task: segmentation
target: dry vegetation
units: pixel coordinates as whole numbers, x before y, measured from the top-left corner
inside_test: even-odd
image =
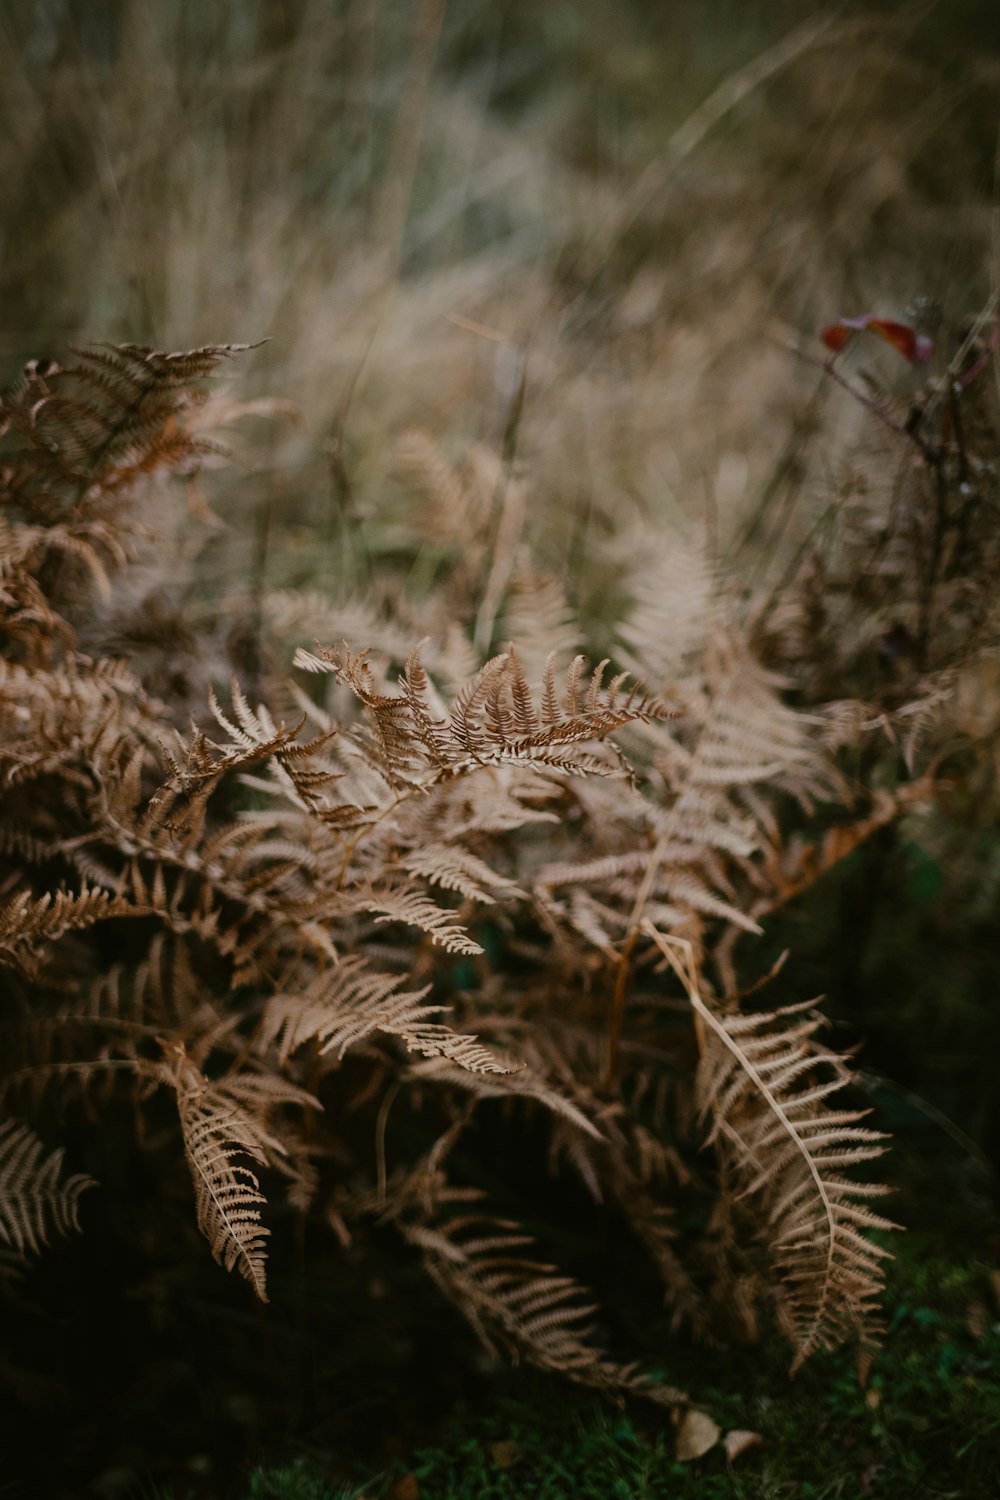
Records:
[[[683,1406],[684,1393],[605,1353],[588,1296],[490,1195],[493,1171],[476,1172],[485,1123],[517,1176],[525,1149],[607,1212],[649,1258],[677,1326],[744,1341],[775,1316],[791,1342],[793,1367],[846,1336],[868,1354],[877,1340],[884,1220],[868,1167],[884,1142],[814,1004],[770,1002],[760,929],[875,833],[941,802],[956,762],[971,786],[996,766],[998,626],[996,313],[988,230],[992,163],[979,118],[999,53],[967,48],[958,20],[943,64],[928,19],[864,8],[816,18],[794,8],[730,28],[725,59],[686,7],[663,33],[637,10],[601,49],[609,19],[600,5],[505,11],[422,0],[410,7],[341,6],[144,7],[7,7],[0,29],[17,64],[6,96],[3,291],[21,310],[6,339],[12,380],[0,406],[0,964],[5,1002],[0,1143],[0,1273],[16,1296],[25,1262],[78,1224],[93,1190],[59,1121],[131,1119],[117,1152],[149,1156],[166,1183],[190,1176],[197,1224],[216,1258],[266,1302],[268,1222],[292,1219],[355,1249],[380,1225],[395,1229],[488,1345],[599,1387]],[[839,315],[880,312],[934,340],[929,363],[862,329],[832,359],[817,335]],[[666,101],[657,70],[682,35],[687,64]],[[206,345],[205,338],[268,335],[265,346]],[[596,109],[567,85],[574,71],[592,82]]]

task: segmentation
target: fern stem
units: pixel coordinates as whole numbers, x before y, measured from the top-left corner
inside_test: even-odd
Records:
[[[397,1081],[387,1091],[380,1106],[375,1127],[375,1144],[377,1175],[377,1193],[379,1203],[385,1203],[387,1190],[387,1175],[385,1142],[389,1114],[402,1085]]]

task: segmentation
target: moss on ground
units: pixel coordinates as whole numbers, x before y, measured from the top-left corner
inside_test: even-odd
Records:
[[[569,1496],[611,1500],[853,1500],[857,1497],[952,1497],[956,1500],[994,1500],[1000,1436],[1000,1307],[988,1260],[943,1256],[930,1234],[907,1236],[890,1277],[885,1344],[863,1389],[850,1351],[814,1361],[793,1383],[787,1377],[785,1349],[774,1341],[743,1351],[688,1350],[680,1373],[723,1430],[747,1429],[760,1433],[764,1443],[729,1466],[720,1446],[694,1464],[677,1462],[670,1418],[636,1405],[621,1413],[589,1394],[528,1371],[508,1375],[490,1399],[458,1404],[429,1444],[380,1473],[350,1471],[350,1455],[312,1456],[255,1472],[242,1493],[249,1500],[521,1500],[562,1500]]]

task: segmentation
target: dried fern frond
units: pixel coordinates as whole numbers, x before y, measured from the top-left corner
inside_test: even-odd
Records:
[[[696,1031],[702,1057],[698,1085],[715,1146],[768,1230],[798,1359],[869,1318],[878,1268],[864,1231],[884,1225],[839,1171],[881,1148],[855,1113],[822,1108],[847,1073],[815,1045],[812,1022],[790,1012],[746,1019],[717,1012],[692,978],[689,1005],[664,999],[651,976],[657,955],[720,956],[719,930],[755,930],[755,918],[800,888],[809,860],[788,869],[787,814],[841,788],[819,748],[823,723],[788,707],[782,682],[753,655],[711,568],[693,553],[629,544],[639,563],[615,580],[632,598],[620,633],[623,663],[665,685],[672,709],[630,673],[570,655],[579,632],[560,584],[532,559],[523,490],[504,463],[481,453],[461,472],[420,439],[410,443],[409,473],[424,494],[435,569],[450,569],[447,589],[418,604],[376,581],[365,604],[344,605],[315,593],[262,594],[253,645],[233,654],[256,689],[209,696],[210,719],[156,753],[192,696],[183,662],[184,705],[177,704],[173,655],[159,674],[171,702],[155,702],[141,667],[165,616],[115,642],[145,641],[133,669],[103,655],[102,612],[77,636],[52,602],[61,591],[79,612],[78,576],[85,568],[100,591],[134,549],[125,506],[154,472],[188,474],[213,454],[195,414],[202,380],[230,349],[166,356],[126,346],[80,354],[71,370],[36,369],[0,415],[0,635],[0,846],[13,867],[0,873],[0,955],[12,972],[14,1023],[25,1047],[0,1089],[128,1073],[138,1110],[156,1085],[175,1095],[199,1227],[217,1260],[267,1298],[262,1166],[277,1168],[303,1213],[316,1201],[322,1159],[365,1177],[367,1126],[376,1129],[375,1183],[361,1188],[423,1254],[433,1277],[493,1345],[618,1395],[643,1386],[638,1375],[592,1347],[589,1306],[575,1283],[531,1257],[521,1231],[487,1216],[440,1178],[441,1165],[482,1110],[496,1127],[530,1112],[556,1166],[571,1165],[596,1201],[610,1205],[653,1260],[677,1316],[699,1322],[713,1295],[683,1261],[676,1226],[677,1152],[692,1133]],[[331,681],[268,683],[269,633],[300,636],[360,629],[367,648],[298,649],[294,664]],[[442,1127],[429,1157],[405,1164],[416,1132],[393,1133],[400,1191],[386,1199],[385,1120],[397,1096]],[[525,644],[498,649],[497,619]],[[405,651],[424,630],[445,642]],[[323,1082],[325,1115],[309,1090]],[[646,1392],[673,1405],[678,1391]]]
[[[207,796],[227,772],[248,768],[293,746],[302,723],[290,730],[283,725],[276,726],[251,710],[238,684],[233,682],[232,689],[235,723],[223,711],[214,693],[210,690],[210,706],[215,720],[226,733],[229,743],[223,746],[214,743],[198,730],[182,748],[183,760],[166,753],[171,777],[154,800],[154,807],[162,808],[168,793],[189,798]]]
[[[408,659],[399,696],[380,691],[365,652],[354,656],[346,646],[332,651],[296,652],[295,664],[308,671],[333,673],[350,687],[367,712],[382,770],[395,785],[406,786],[422,771],[425,786],[429,769],[435,781],[488,765],[528,765],[578,776],[622,773],[626,765],[619,755],[610,763],[578,750],[584,743],[602,741],[626,724],[647,723],[668,716],[666,704],[620,673],[605,687],[603,679],[607,661],[598,664],[584,685],[585,658],[578,655],[570,665],[560,694],[552,657],[547,662],[540,702],[535,697],[514,649],[490,659],[461,687],[445,719],[415,650]]]
[[[0,911],[0,963],[30,973],[37,962],[39,946],[56,940],[69,931],[79,931],[112,917],[142,915],[143,907],[103,890],[84,887],[76,894],[64,891],[47,892],[36,900],[24,891]]]
[[[106,502],[141,476],[160,468],[194,467],[211,445],[190,436],[179,417],[184,408],[201,399],[200,385],[224,359],[253,347],[248,345],[217,345],[175,354],[130,344],[74,348],[75,363],[63,366],[53,363],[29,365],[20,383],[0,399],[0,436],[5,442],[6,477],[10,496],[26,518],[49,524],[72,509]]]
[[[533,1364],[618,1397],[637,1394],[665,1406],[685,1405],[687,1399],[681,1391],[643,1376],[635,1365],[618,1365],[592,1343],[594,1305],[587,1300],[586,1290],[551,1264],[532,1259],[523,1252],[534,1242],[514,1224],[476,1211],[449,1219],[397,1220],[397,1226],[407,1241],[420,1249],[427,1270],[444,1295],[461,1310],[491,1354],[500,1346],[515,1362],[523,1357]]]
[[[438,1085],[450,1085],[478,1101],[494,1099],[506,1102],[518,1100],[540,1107],[557,1119],[564,1119],[585,1137],[597,1140],[601,1138],[601,1131],[591,1118],[587,1108],[576,1103],[560,1082],[551,1083],[543,1072],[519,1061],[518,1067],[475,1071],[459,1066],[444,1055],[425,1062],[415,1062],[410,1065],[407,1076],[412,1080],[429,1080]]]
[[[249,1282],[258,1298],[266,1303],[266,1240],[270,1232],[260,1219],[265,1202],[257,1175],[246,1164],[246,1158],[264,1166],[271,1153],[285,1155],[285,1145],[265,1128],[260,1119],[232,1098],[232,1091],[214,1085],[188,1059],[181,1045],[165,1045],[169,1062],[160,1065],[159,1078],[175,1090],[186,1158],[194,1187],[198,1227],[209,1242],[214,1258],[229,1271],[235,1268]]]
[[[357,910],[373,913],[377,924],[392,922],[415,926],[448,952],[469,955],[482,954],[482,947],[469,937],[464,927],[456,921],[454,911],[439,906],[417,887],[375,888],[358,898]]]
[[[498,896],[523,897],[523,893],[514,881],[495,871],[483,860],[459,846],[434,841],[421,843],[419,847],[406,852],[401,859],[402,867],[411,874],[425,878],[433,885],[439,885],[442,889],[456,891],[466,898],[484,904],[494,904]]]
[[[719,582],[710,563],[700,551],[677,536],[650,535],[648,527],[641,535],[629,534],[620,541],[621,554],[628,559],[626,584],[632,600],[617,628],[621,659],[633,671],[642,673],[653,683],[665,687],[702,648],[719,619],[718,596]]]
[[[25,1125],[7,1120],[0,1122],[0,1248],[5,1252],[4,1259],[11,1266],[41,1252],[53,1234],[64,1235],[79,1229],[78,1206],[83,1192],[96,1183],[85,1174],[75,1174],[61,1181],[64,1151],[60,1149],[47,1153],[41,1140]]]
[[[423,1005],[429,986],[417,991],[401,991],[402,979],[372,970],[360,956],[351,956],[316,977],[303,995],[276,995],[267,1002],[262,1032],[262,1046],[277,1039],[282,1062],[308,1041],[320,1042],[320,1053],[335,1052],[338,1058],[376,1031],[399,1037],[410,1051],[430,1057],[441,1057],[468,1071],[504,1074],[511,1071],[474,1037],[457,1034],[445,1025],[427,1020],[445,1011],[442,1005]]]
[[[821,1020],[810,1014],[811,1003],[750,1015],[718,1013],[701,998],[690,945],[663,937],[647,922],[645,930],[683,982],[699,1024],[702,1046],[697,1085],[702,1115],[713,1120],[709,1140],[731,1164],[743,1200],[752,1198],[780,1281],[780,1315],[795,1349],[792,1374],[819,1348],[830,1348],[850,1335],[868,1346],[877,1340],[877,1302],[883,1287],[882,1261],[892,1254],[868,1238],[866,1232],[898,1228],[867,1205],[888,1191],[883,1185],[846,1178],[845,1173],[883,1155],[885,1134],[860,1125],[868,1111],[829,1109],[827,1101],[852,1081],[843,1060],[812,1042]]]
[[[541,683],[548,660],[552,657],[558,660],[573,659],[579,651],[583,633],[560,583],[554,576],[540,572],[528,559],[520,560],[512,577],[510,593],[503,620],[504,639],[517,642],[517,653],[529,682],[534,686]]]

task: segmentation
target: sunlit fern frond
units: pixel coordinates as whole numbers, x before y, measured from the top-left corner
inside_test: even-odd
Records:
[[[351,688],[364,709],[371,729],[371,747],[385,776],[402,789],[466,774],[488,765],[516,765],[576,776],[624,774],[627,764],[609,741],[607,757],[583,751],[584,744],[598,744],[627,724],[652,722],[669,714],[666,705],[622,672],[605,684],[606,660],[587,675],[584,656],[573,659],[560,685],[552,657],[547,662],[540,697],[536,697],[513,648],[488,660],[459,690],[446,710],[420,662],[418,650],[409,656],[398,694],[389,694],[375,676],[366,652],[355,654],[346,646],[328,651],[296,651],[295,664],[306,671],[331,672]]]
[[[27,1126],[8,1120],[0,1121],[0,1268],[16,1272],[17,1265],[38,1254],[49,1244],[53,1235],[66,1235],[79,1228],[78,1208],[80,1196],[95,1183],[83,1173],[62,1178],[63,1149],[46,1152],[43,1142]]]

